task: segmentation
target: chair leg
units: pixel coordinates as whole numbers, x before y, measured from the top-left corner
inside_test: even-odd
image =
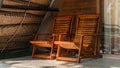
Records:
[[[103,55],[99,53],[97,55],[98,58],[103,58]]]
[[[82,56],[78,55],[78,61],[76,62],[80,63],[81,59],[81,57]]]
[[[50,59],[52,59],[53,55],[53,49],[54,49],[52,45],[50,53]]]
[[[79,49],[78,52],[78,61],[76,62],[80,63],[81,59],[81,49]]]
[[[32,53],[32,57],[34,57],[36,47],[34,46],[33,45]]]
[[[49,56],[41,54],[35,54],[36,48],[36,46],[33,46],[32,51],[32,58],[43,58],[52,59],[53,55],[53,48],[51,47],[50,55]]]
[[[56,57],[57,61],[60,55],[60,52],[61,48],[58,44],[57,54]]]

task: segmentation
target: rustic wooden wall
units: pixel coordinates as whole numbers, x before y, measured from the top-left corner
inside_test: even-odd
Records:
[[[58,2],[60,3],[56,2],[57,1],[59,0],[55,0],[55,3],[56,4],[57,3],[57,6],[59,4],[59,7],[56,7],[60,9],[60,11],[58,12],[54,12],[49,14],[52,15],[52,14],[56,16],[69,15],[74,15],[85,14],[89,14],[100,13],[101,11],[100,6],[101,0],[60,0],[60,2]],[[45,19],[47,20],[44,22],[43,23],[43,24],[39,29],[38,33],[48,33],[52,32],[50,31],[52,27],[51,28],[52,24],[49,24],[53,22],[49,20],[53,18],[49,17]],[[50,26],[49,27],[49,28],[46,27]]]
[[[92,14],[92,13],[99,13],[99,3],[100,3],[99,0],[64,0],[61,10],[61,11],[59,12],[59,15],[78,15],[78,14]],[[99,2],[99,3],[98,2]]]
[[[93,14],[97,13],[101,14],[101,6],[100,8],[102,1],[103,0],[63,0],[60,11],[58,14],[58,16],[67,15],[73,15],[77,16],[75,15],[86,14]],[[73,34],[75,30],[75,27],[73,27]],[[74,26],[76,22],[72,25]]]

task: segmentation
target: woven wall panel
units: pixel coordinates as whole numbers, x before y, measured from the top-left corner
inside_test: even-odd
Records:
[[[4,48],[6,45],[7,47],[5,51],[12,50],[17,50],[22,49],[29,48],[29,44],[30,46],[29,42],[9,42],[8,44],[4,43],[1,43],[0,48],[1,51],[3,47]]]
[[[18,6],[28,7],[28,2],[29,1],[24,0],[26,1],[14,0],[3,0],[3,5],[17,6],[20,7]],[[29,7],[33,7],[32,8],[36,7],[40,8],[41,7],[48,7],[49,4],[51,0],[30,0],[30,4]],[[19,10],[19,7],[18,10],[12,9],[13,10],[9,9],[5,9],[4,7],[2,8],[1,9],[1,10],[10,11],[24,12],[24,10]],[[43,13],[44,15],[45,11],[34,11],[30,10],[32,11],[27,11],[27,12],[35,14],[33,13],[37,14],[35,13],[40,14],[38,13],[42,14]]]
[[[12,12],[10,13],[20,13],[18,14],[23,13],[26,11],[24,10],[19,10],[9,9],[1,8],[0,10],[0,14],[7,12],[6,13]],[[27,14],[39,15],[43,15],[47,12],[43,11],[37,11],[27,10],[27,12],[26,10]]]
[[[22,1],[18,0],[3,0],[3,4],[8,5],[27,5],[29,3],[26,1],[30,1],[28,0],[22,0],[24,1],[20,0]],[[51,0],[30,0],[31,3],[35,4],[39,4],[48,5],[49,4]]]
[[[34,24],[36,25],[23,25],[19,30],[18,32],[17,30],[17,35],[30,35],[31,33],[31,35],[37,31],[36,27],[40,26],[38,25]],[[17,28],[18,30],[19,25],[17,26],[10,26],[4,27],[0,27],[0,36],[6,36],[13,35],[15,32]]]
[[[50,4],[51,0],[31,0],[31,2],[36,3],[47,5]]]
[[[5,5],[25,5],[26,3],[23,2],[24,3],[14,2],[18,0],[14,0],[12,1],[12,0],[3,0],[3,4],[5,4]],[[19,0],[18,1],[19,1]]]
[[[22,16],[20,17],[14,16],[10,16],[0,15],[1,20],[0,21],[0,25],[5,25],[9,24],[7,25],[12,24],[19,24],[23,18]],[[27,16],[24,21],[23,23],[29,23],[27,24],[32,23],[40,23],[40,22],[42,18],[38,17],[29,17]]]
[[[29,46],[25,44],[25,43],[29,44],[30,43],[26,41],[28,41],[33,39],[33,38],[32,34],[36,32],[38,30],[35,28],[39,26],[35,24],[36,25],[23,25],[18,31],[17,29],[17,32],[15,36],[12,40],[10,40],[10,42],[13,41],[13,43],[12,44],[8,43],[7,45],[10,47],[8,48],[7,46],[8,49],[11,48],[15,49],[14,48],[16,49],[19,48],[24,48],[25,46],[25,48]],[[19,28],[19,24],[18,26],[14,26],[0,27],[0,34],[1,38],[0,36],[1,41],[0,45],[1,43],[2,45],[3,43],[1,42],[7,42],[9,39],[11,39],[14,34],[17,28],[18,29]],[[2,49],[1,45],[0,46],[0,49]],[[4,44],[5,45],[7,44],[4,43]],[[11,47],[14,46],[16,47]],[[21,41],[23,42],[20,42]],[[21,44],[18,44],[19,43]]]
[[[14,36],[13,40],[9,42],[21,42],[27,41],[26,42],[33,39],[33,36],[31,35],[16,35],[18,36]],[[0,43],[4,43],[9,41],[8,40],[13,36],[0,36],[1,40],[0,38]],[[16,40],[17,40],[18,41],[16,41]]]
[[[6,50],[10,50],[25,48],[29,47],[29,45],[30,45],[28,41],[33,39],[32,33],[33,35],[36,31],[37,32],[38,29],[41,21],[42,21],[43,17],[44,16],[46,12],[44,11],[37,11],[31,10],[27,11],[29,10],[26,11],[26,15],[25,19],[22,24],[21,26],[20,24],[25,14],[25,10],[21,10],[18,8],[19,9],[8,8],[4,8],[4,6],[8,5],[12,6],[16,6],[20,7],[18,6],[29,7],[27,6],[28,4],[28,0],[3,0],[2,8],[0,10],[0,20],[1,18],[0,23],[0,50],[4,48],[7,44],[8,45],[6,49]],[[49,4],[51,0],[30,0],[31,2],[30,1],[30,6],[28,6],[33,8],[36,7],[48,7]],[[14,36],[14,38],[7,43],[10,38],[11,40],[12,36]],[[19,26],[20,28],[18,31]],[[16,29],[17,31],[15,34]]]

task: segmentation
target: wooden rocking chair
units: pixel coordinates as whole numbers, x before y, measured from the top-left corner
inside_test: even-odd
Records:
[[[58,45],[58,47],[56,59],[59,60],[63,60],[72,61],[81,62],[79,61],[83,58],[92,58],[96,57],[96,58],[101,56],[99,52],[101,51],[99,49],[100,45],[99,47],[100,42],[99,44],[100,38],[99,40],[100,35],[99,33],[100,29],[99,31],[100,27],[100,19],[98,14],[91,14],[87,15],[81,15],[77,16],[76,32],[74,38],[75,39],[71,42],[70,40],[70,42],[66,41],[68,42],[60,40],[59,41],[55,41],[54,44]],[[74,54],[70,56],[65,56],[61,55],[64,53],[65,55],[65,52],[61,51],[64,49],[68,49],[72,51],[73,49]],[[63,37],[61,36],[63,35],[59,35],[59,38]]]
[[[51,58],[56,55],[52,53],[54,53],[54,48],[55,50],[54,43],[53,45],[54,40],[58,40],[58,36],[57,38],[58,34],[64,34],[67,36],[62,37],[65,38],[70,37],[68,36],[67,35],[70,35],[71,31],[70,31],[72,27],[71,26],[71,25],[73,21],[73,16],[57,16],[59,17],[55,17],[54,20],[52,31],[52,34],[40,34],[36,34],[35,38],[37,38],[33,41],[30,41],[30,42],[33,46],[32,57],[43,58],[53,59]],[[48,53],[43,52],[39,54],[36,54],[36,48],[37,48],[40,47],[50,50],[48,51],[46,52]],[[47,39],[43,40],[38,40],[38,37],[41,36],[48,36],[49,35],[50,37],[50,38],[46,40]],[[40,53],[42,51],[41,49]]]

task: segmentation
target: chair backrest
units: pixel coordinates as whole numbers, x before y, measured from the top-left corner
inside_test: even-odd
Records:
[[[98,36],[96,34],[100,33],[99,32],[100,25],[99,27],[100,23],[100,21],[99,23],[100,18],[98,14],[93,14],[89,15],[81,15],[77,16],[77,20],[76,31],[74,42],[78,43],[79,44],[79,42],[81,44],[82,51],[82,53],[80,54],[85,55],[91,55],[95,54],[95,49],[97,48]],[[84,36],[83,36],[82,40],[80,35],[86,35]],[[80,42],[80,40],[82,41],[82,45]],[[77,46],[79,47],[79,45]]]
[[[91,34],[98,34],[99,32],[99,23],[100,25],[99,18],[100,20],[99,15],[100,14],[89,14],[87,15],[81,15],[77,16],[77,21],[76,28],[75,41],[78,42],[79,42],[79,39],[81,38],[77,37],[81,35],[84,34],[82,35],[86,34],[90,35]],[[86,37],[86,41],[88,40],[91,41],[89,40],[93,38],[90,37]],[[88,43],[88,42],[87,41],[87,43]]]
[[[74,17],[72,16],[57,16],[59,17],[55,17],[53,25],[52,33],[57,34],[63,34],[65,35],[61,37],[64,38],[64,39],[68,37],[66,36],[70,36],[72,28],[72,25]],[[62,38],[61,40],[63,40]]]

